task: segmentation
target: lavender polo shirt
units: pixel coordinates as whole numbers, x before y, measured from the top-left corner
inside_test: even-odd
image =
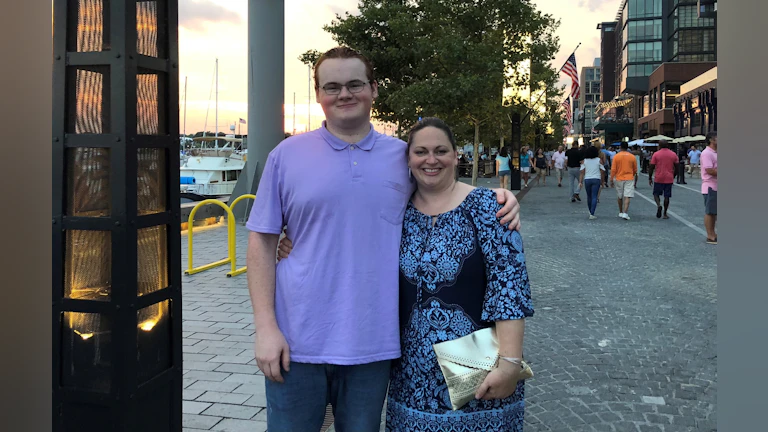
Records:
[[[255,202],[246,225],[252,231],[279,235],[284,225],[294,246],[290,256],[277,264],[276,273],[275,308],[277,323],[290,347],[291,360],[296,362],[353,365],[397,358],[400,354],[398,299],[399,251],[404,210],[413,190],[407,167],[406,142],[378,133],[373,129],[358,143],[351,145],[333,136],[326,128],[324,121],[322,128],[283,140],[269,155],[265,164]]]

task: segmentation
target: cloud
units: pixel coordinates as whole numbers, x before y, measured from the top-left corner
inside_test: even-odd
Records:
[[[613,0],[579,0],[578,7],[587,8],[590,12],[594,12],[601,8],[604,4],[611,3],[613,4],[617,2]]]
[[[233,11],[216,4],[209,0],[188,0],[182,1],[179,7],[179,25],[191,31],[195,31],[204,32],[207,24],[228,23],[237,25],[241,23],[241,16],[237,13]]]

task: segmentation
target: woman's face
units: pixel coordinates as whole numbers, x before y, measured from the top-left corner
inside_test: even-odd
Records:
[[[432,187],[451,184],[455,181],[455,170],[458,164],[458,156],[445,132],[438,128],[429,126],[416,132],[412,137],[412,142],[409,148],[408,159],[408,164],[418,187]]]

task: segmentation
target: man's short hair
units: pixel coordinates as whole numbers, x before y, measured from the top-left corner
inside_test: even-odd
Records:
[[[664,140],[662,140],[658,142],[658,146],[660,149],[663,148],[668,148],[669,146],[668,141]]]
[[[629,146],[628,142],[621,141],[620,147],[622,150],[626,150],[630,147]]]
[[[327,59],[343,59],[356,58],[364,63],[366,70],[366,75],[370,85],[375,81],[375,77],[373,67],[370,61],[363,55],[359,52],[351,48],[344,46],[341,46],[330,49],[321,55],[316,62],[313,69],[314,74],[315,90],[319,89],[318,68]]]
[[[707,145],[709,145],[711,141],[712,138],[717,138],[717,132],[711,131],[712,132],[708,132],[705,138],[705,141]]]

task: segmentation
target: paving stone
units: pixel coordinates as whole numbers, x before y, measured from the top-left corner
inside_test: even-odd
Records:
[[[183,400],[194,400],[205,392],[204,390],[192,390],[186,389],[182,391],[182,396]]]
[[[202,413],[206,415],[220,416],[224,418],[231,418],[248,420],[255,416],[260,410],[260,408],[238,405],[232,404],[214,403]]]
[[[212,360],[208,362],[190,361],[183,361],[183,370],[208,371],[213,371],[223,363],[216,363]]]
[[[183,414],[182,419],[182,426],[188,428],[194,428],[206,430],[210,430],[213,426],[220,422],[223,419],[221,417],[217,417],[205,415]]]
[[[230,392],[238,388],[239,384],[237,383],[227,382],[201,381],[196,381],[187,388],[189,390],[198,390],[211,391],[226,392]]]
[[[221,372],[225,372],[243,374],[249,374],[254,375],[262,373],[257,366],[238,364],[227,363],[223,363],[214,371]]]
[[[213,404],[209,403],[206,403],[190,401],[184,400],[182,406],[182,414],[199,414],[208,408]]]
[[[208,391],[203,394],[197,397],[196,400],[200,402],[224,403],[227,404],[241,404],[250,398],[250,396],[246,394],[228,393],[216,392],[212,391]]]
[[[189,371],[185,377],[191,379],[201,380],[206,381],[214,381],[219,382],[223,381],[232,374],[227,373],[207,371]]]
[[[249,384],[254,383],[258,384],[263,383],[265,378],[259,375],[241,374],[234,373],[222,381],[226,382],[231,383]]]
[[[211,430],[223,432],[267,432],[267,425],[266,421],[246,420],[230,419],[225,419]]]

